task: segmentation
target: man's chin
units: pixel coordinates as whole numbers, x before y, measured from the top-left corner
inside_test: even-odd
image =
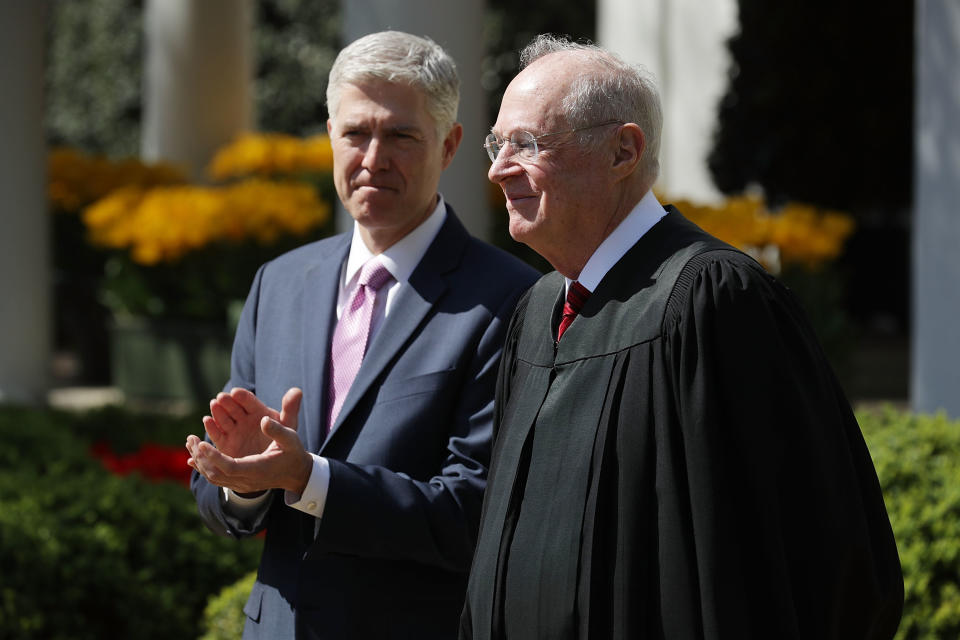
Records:
[[[527,219],[510,211],[508,230],[512,238],[516,241],[524,244],[531,245],[530,241],[536,230],[536,225],[534,221]]]
[[[350,205],[347,207],[350,212],[365,216],[377,216],[380,211],[387,209],[391,209],[397,206],[398,198],[398,192],[387,190],[370,190],[364,191],[356,190],[350,200]]]

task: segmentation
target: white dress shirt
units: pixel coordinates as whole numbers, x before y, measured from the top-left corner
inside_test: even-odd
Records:
[[[588,260],[576,280],[592,293],[612,267],[635,245],[637,241],[665,215],[666,211],[650,190],[635,206],[627,216],[602,242]],[[573,281],[565,277],[565,294]]]
[[[394,278],[378,292],[373,312],[369,339],[371,343],[387,317],[398,292],[407,282],[441,228],[446,218],[446,207],[441,194],[433,212],[417,227],[381,254],[380,260]],[[322,517],[329,484],[329,465],[326,459],[312,452],[313,466],[306,486],[301,496],[285,490],[285,504],[316,517]],[[375,255],[366,246],[360,234],[359,227],[355,221],[350,251],[341,271],[336,313],[338,320],[356,286],[360,268]],[[256,510],[269,497],[270,491],[252,498],[245,498],[226,488],[224,492],[229,507],[234,515],[241,517]],[[325,389],[313,392],[326,393]],[[324,430],[327,425],[320,425]]]

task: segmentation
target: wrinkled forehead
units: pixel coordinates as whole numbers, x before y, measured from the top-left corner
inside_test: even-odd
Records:
[[[330,115],[333,120],[345,120],[351,117],[361,117],[376,116],[382,118],[396,118],[408,120],[423,120],[433,122],[427,107],[425,95],[419,88],[405,83],[393,82],[377,79],[345,83],[341,86],[337,112]]]

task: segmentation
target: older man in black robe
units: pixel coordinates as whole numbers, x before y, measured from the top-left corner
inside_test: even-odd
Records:
[[[509,331],[497,392],[496,440],[481,529],[461,625],[461,638],[502,638],[831,639],[892,638],[902,613],[903,589],[900,564],[877,478],[854,416],[794,295],[749,257],[703,232],[671,207],[662,208],[650,190],[657,176],[661,113],[656,90],[643,73],[601,48],[540,36],[520,55],[523,69],[508,88],[486,146],[493,163],[488,175],[506,195],[511,235],[535,249],[556,268],[522,297]]]

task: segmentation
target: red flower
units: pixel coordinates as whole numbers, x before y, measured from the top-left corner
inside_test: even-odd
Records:
[[[150,443],[144,444],[138,451],[120,456],[113,452],[109,444],[100,441],[92,446],[90,452],[92,456],[100,460],[104,467],[112,473],[123,476],[133,472],[138,472],[145,478],[156,481],[173,480],[189,487],[191,469],[187,464],[188,454],[184,448],[167,446]]]

